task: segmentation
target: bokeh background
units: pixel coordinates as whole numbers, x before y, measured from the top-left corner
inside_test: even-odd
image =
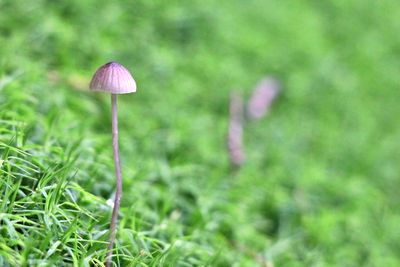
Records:
[[[400,144],[400,89],[400,1],[391,0],[279,1],[275,0],[187,1],[148,1],[62,0],[46,1],[0,0],[0,265],[5,266],[100,266],[105,257],[111,208],[107,203],[115,187],[112,156],[109,95],[88,92],[88,82],[98,67],[110,61],[117,61],[129,69],[138,83],[137,93],[119,97],[120,147],[124,185],[117,240],[116,266],[400,266],[399,183]],[[229,94],[236,89],[247,101],[259,79],[266,76],[275,77],[282,89],[265,118],[244,124],[244,145],[246,160],[239,171],[232,173],[226,146],[226,138],[229,120]]]

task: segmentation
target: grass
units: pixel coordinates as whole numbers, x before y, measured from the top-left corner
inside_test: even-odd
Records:
[[[398,19],[400,10],[398,1],[308,1],[298,2],[266,1],[170,1],[166,2],[140,1],[34,1],[0,1],[0,266],[101,266],[105,258],[111,209],[107,202],[114,189],[109,96],[88,92],[88,83],[95,70],[104,63],[115,60],[128,67],[139,84],[137,93],[119,98],[120,147],[124,187],[115,253],[118,266],[264,266],[270,263],[276,266],[398,266],[400,262],[399,229],[399,134],[398,113],[400,59],[397,52],[400,43]],[[266,119],[245,125],[246,164],[234,178],[231,174],[225,144],[230,90],[239,89],[247,98],[258,80],[265,75],[272,75],[281,81],[283,91]]]

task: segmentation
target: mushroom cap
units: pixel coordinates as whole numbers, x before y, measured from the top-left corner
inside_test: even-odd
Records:
[[[136,83],[129,71],[123,66],[116,62],[109,62],[98,69],[94,75],[90,83],[90,91],[101,92],[105,92],[115,94],[123,94],[136,92]]]

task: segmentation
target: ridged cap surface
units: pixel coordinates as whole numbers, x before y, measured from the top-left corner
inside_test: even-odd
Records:
[[[136,92],[136,83],[129,71],[123,66],[116,62],[109,62],[98,69],[94,75],[90,83],[90,90],[97,92],[105,92],[115,94],[123,94]]]

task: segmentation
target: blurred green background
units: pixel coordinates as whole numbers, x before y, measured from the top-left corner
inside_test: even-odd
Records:
[[[400,182],[399,178],[400,146],[399,102],[400,38],[400,2],[393,0],[280,1],[276,0],[220,1],[148,1],[62,0],[46,1],[0,0],[0,266],[100,266],[105,257],[111,208],[106,204],[115,187],[112,156],[109,95],[88,92],[88,82],[98,67],[110,61],[116,61],[129,68],[137,82],[137,93],[119,97],[120,147],[124,185],[115,261],[117,266],[400,266]],[[266,75],[270,75],[280,80],[282,91],[267,117],[245,125],[244,141],[247,160],[236,176],[232,175],[225,141],[228,124],[229,94],[234,89],[249,97],[257,81]]]

